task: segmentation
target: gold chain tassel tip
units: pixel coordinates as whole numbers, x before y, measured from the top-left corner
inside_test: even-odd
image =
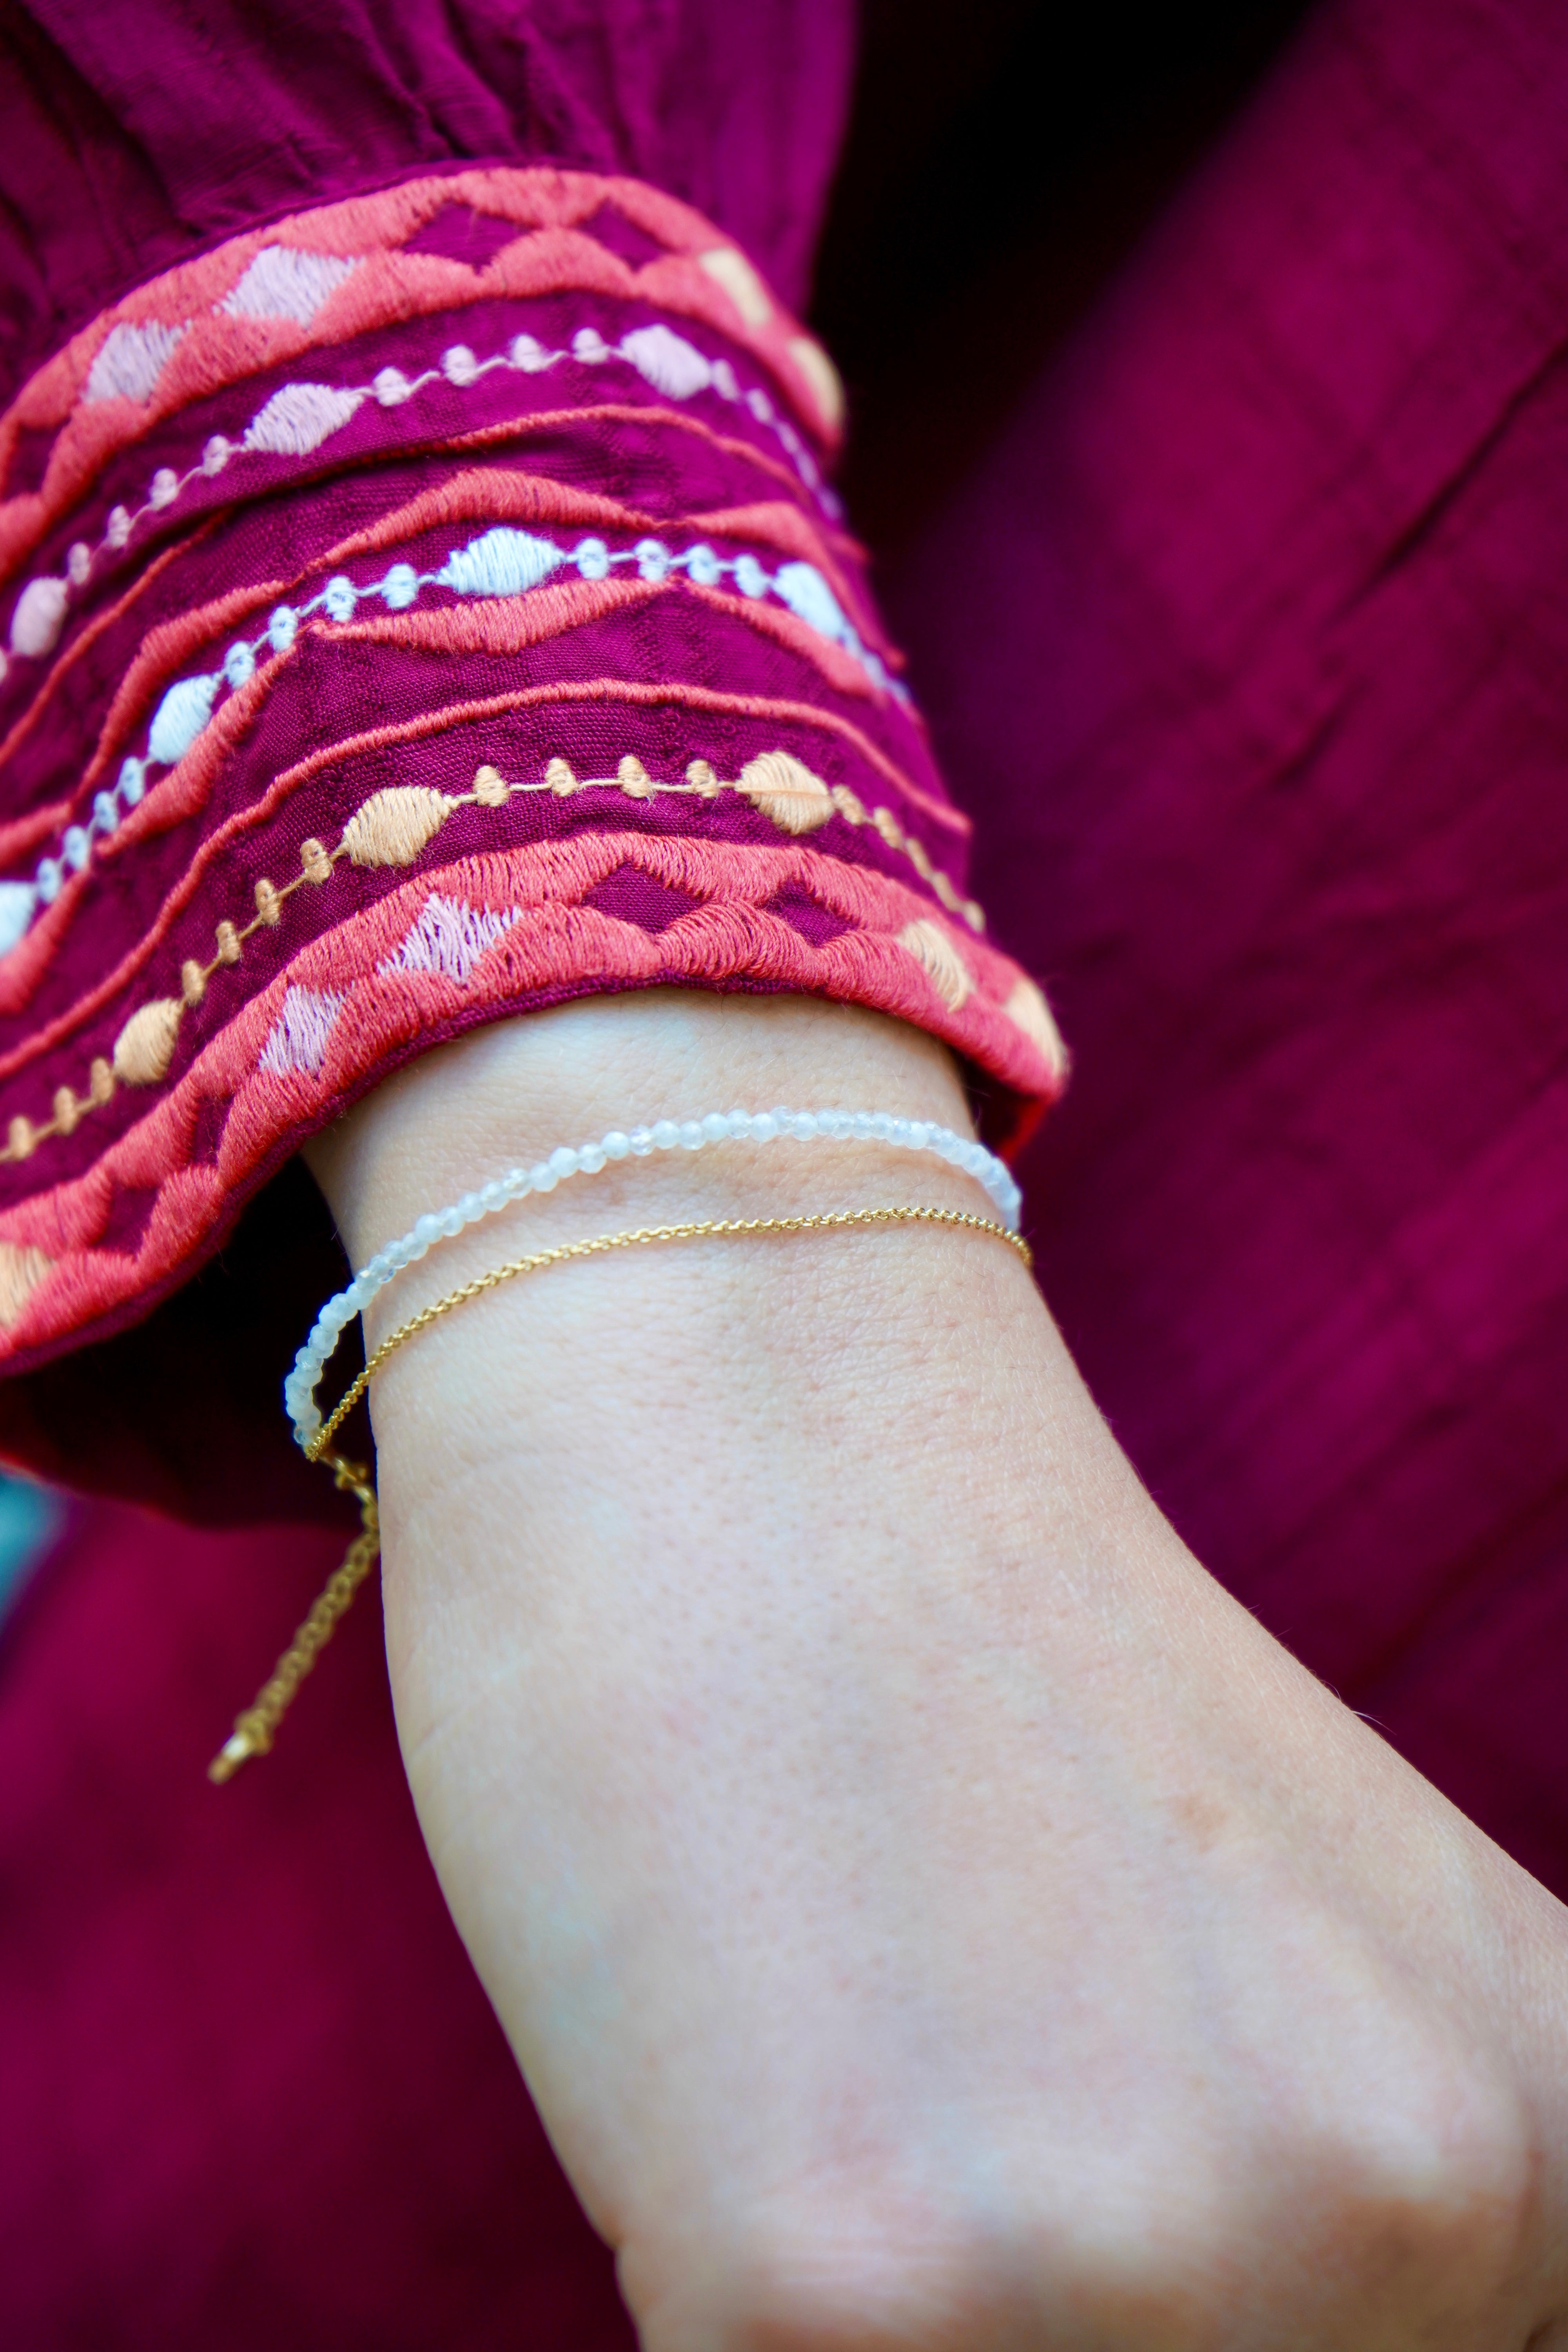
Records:
[[[380,1542],[376,1493],[366,1468],[333,1454],[319,1456],[332,1471],[338,1490],[353,1494],[361,1507],[362,1527],[341,1564],[320,1594],[251,1706],[237,1717],[233,1733],[208,1768],[208,1780],[216,1784],[226,1783],[251,1757],[264,1755],[271,1748],[277,1729],[295,1694],[379,1557]]]

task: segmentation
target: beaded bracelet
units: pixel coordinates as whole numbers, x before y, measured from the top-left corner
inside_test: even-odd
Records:
[[[426,1255],[432,1245],[531,1193],[546,1193],[574,1175],[597,1173],[608,1163],[678,1148],[693,1150],[731,1139],[764,1144],[779,1139],[847,1140],[930,1152],[977,1179],[1000,1211],[1009,1232],[1016,1232],[1022,1194],[1006,1166],[982,1145],[939,1125],[886,1114],[832,1110],[802,1112],[782,1108],[757,1114],[736,1110],[679,1122],[665,1119],[625,1132],[615,1129],[594,1144],[559,1148],[530,1169],[515,1168],[440,1212],[423,1214],[408,1233],[379,1252],[348,1286],[323,1307],[285,1382],[284,1396],[297,1444],[308,1453],[322,1424],[314,1392],[342,1331],[401,1271]]]
[[[233,1732],[208,1768],[209,1780],[226,1783],[249,1759],[269,1752],[281,1717],[380,1553],[376,1490],[369,1470],[330,1451],[331,1441],[387,1356],[445,1314],[505,1282],[572,1260],[633,1247],[724,1235],[763,1236],[915,1223],[968,1230],[1005,1242],[1029,1265],[1032,1254],[1017,1229],[1022,1196],[1006,1168],[982,1146],[938,1125],[881,1114],[778,1110],[758,1114],[739,1111],[609,1133],[595,1145],[559,1149],[530,1170],[514,1169],[443,1212],[422,1216],[405,1236],[384,1248],[322,1310],[284,1387],[295,1436],[309,1459],[330,1468],[340,1489],[356,1496],[363,1528],[250,1707],[236,1717]],[[677,1148],[694,1150],[724,1140],[771,1141],[781,1136],[872,1142],[933,1153],[979,1181],[1006,1220],[1001,1224],[959,1210],[918,1206],[883,1207],[771,1218],[703,1220],[627,1231],[532,1252],[463,1284],[410,1318],[384,1339],[324,1423],[313,1393],[342,1328],[399,1273],[443,1239],[532,1192],[547,1192],[570,1176],[595,1173],[611,1161]]]

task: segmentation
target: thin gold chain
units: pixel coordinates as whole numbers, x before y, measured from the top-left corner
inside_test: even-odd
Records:
[[[1005,1242],[1030,1265],[1033,1255],[1023,1237],[997,1223],[963,1211],[906,1205],[776,1218],[708,1220],[629,1230],[561,1245],[513,1260],[459,1286],[408,1319],[375,1349],[363,1370],[305,1449],[309,1459],[318,1461],[350,1412],[364,1394],[374,1376],[397,1349],[453,1309],[508,1282],[559,1264],[639,1245],[719,1236],[776,1235],[888,1224],[926,1223],[978,1233]]]
[[[458,1287],[401,1325],[375,1349],[357,1379],[306,1448],[309,1458],[332,1470],[339,1490],[353,1494],[360,1503],[363,1527],[250,1707],[237,1717],[231,1736],[207,1769],[212,1781],[225,1783],[251,1758],[268,1753],[283,1715],[380,1554],[376,1490],[368,1469],[328,1450],[340,1425],[365,1392],[375,1372],[397,1349],[452,1309],[507,1282],[560,1264],[639,1245],[719,1236],[777,1235],[881,1225],[924,1223],[980,1234],[1005,1242],[1029,1266],[1033,1257],[1026,1241],[998,1223],[956,1210],[906,1205],[779,1218],[700,1221],[631,1230],[564,1244],[519,1258]]]
[[[316,1600],[251,1706],[236,1717],[232,1735],[208,1767],[208,1778],[216,1784],[226,1783],[248,1759],[268,1753],[279,1723],[297,1690],[380,1555],[377,1492],[364,1465],[318,1451],[316,1457],[332,1470],[338,1489],[353,1495],[361,1506],[362,1527],[343,1559]]]

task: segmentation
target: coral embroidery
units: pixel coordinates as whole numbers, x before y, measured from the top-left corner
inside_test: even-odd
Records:
[[[637,533],[680,527],[705,536],[752,539],[814,565],[828,580],[837,601],[848,607],[854,592],[816,528],[795,507],[777,500],[661,520],[653,514],[548,477],[501,467],[463,467],[442,485],[423,491],[324,551],[310,569],[317,571],[401,544],[418,532],[442,525],[505,520],[595,525]],[[0,860],[26,849],[66,820],[103,772],[129,731],[122,716],[145,708],[153,682],[196,647],[299,584],[308,574],[303,570],[289,578],[261,582],[193,609],[153,630],[128,670],[93,759],[75,795],[0,828]],[[53,668],[0,749],[0,765],[14,752],[71,666],[104,629],[117,620],[176,557],[195,548],[215,528],[211,520],[154,559],[128,593],[88,625]]]
[[[239,838],[273,816],[289,795],[332,763],[370,751],[418,741],[462,726],[552,704],[613,701],[643,708],[668,706],[696,712],[798,725],[834,736],[931,817],[961,836],[969,830],[966,818],[925,794],[852,723],[819,707],[782,698],[725,693],[685,682],[603,678],[580,684],[563,681],[444,706],[347,737],[310,752],[278,776],[256,802],[226,821],[204,843],[146,932],[100,982],[38,1032],[0,1056],[0,1081],[9,1077],[64,1040],[116,996],[153,954],[210,870]],[[931,861],[916,836],[904,836],[889,811],[868,813],[848,788],[838,788],[840,810],[851,823],[871,822],[889,847],[902,848],[946,905],[952,887],[947,877],[927,872]]]
[[[395,563],[381,579],[360,583],[339,572],[300,605],[279,604],[260,635],[231,644],[221,668],[173,684],[157,705],[148,730],[145,759],[127,758],[117,784],[98,793],[90,822],[67,829],[59,856],[42,859],[30,883],[0,882],[0,956],[18,945],[38,907],[53,904],[68,874],[81,872],[92,856],[94,835],[108,837],[143,797],[148,766],[177,766],[209,725],[222,692],[249,687],[260,660],[291,651],[302,623],[321,614],[328,626],[347,626],[362,604],[379,598],[394,614],[405,612],[431,586],[473,600],[505,601],[535,590],[568,564],[586,582],[604,582],[616,568],[635,567],[637,579],[655,590],[675,583],[683,573],[703,590],[731,578],[743,601],[723,600],[733,610],[773,594],[815,635],[845,649],[875,688],[908,703],[908,692],[861,639],[816,566],[797,558],[769,572],[753,553],[723,558],[705,541],[674,552],[660,540],[644,536],[632,549],[612,551],[601,537],[585,537],[570,549],[514,527],[496,526],[450,553],[439,569],[419,572],[407,562]],[[597,617],[602,607],[596,601],[583,608],[550,607],[547,630]],[[468,647],[470,640],[442,628],[432,640]],[[509,630],[496,643],[509,649],[519,641]]]
[[[422,785],[384,787],[371,795],[349,819],[333,850],[312,839],[301,845],[301,872],[280,888],[265,877],[255,886],[256,915],[242,929],[227,919],[218,926],[216,954],[205,966],[191,960],[182,970],[183,997],[155,1000],[131,1015],[115,1040],[112,1076],[138,1087],[161,1082],[171,1066],[184,1007],[200,1003],[212,978],[241,961],[244,944],[258,929],[277,926],[286,902],[305,882],[324,883],[341,858],[361,866],[410,865],[461,806],[500,807],[514,794],[544,793],[562,799],[587,790],[615,789],[634,801],[671,793],[711,800],[730,791],[750,801],[783,831],[796,835],[817,830],[837,813],[853,825],[871,824],[889,845],[907,856],[945,906],[980,932],[984,918],[976,902],[964,898],[886,809],[869,811],[847,787],[830,787],[792,755],[776,750],[752,760],[733,783],[722,782],[706,760],[692,761],[681,782],[656,782],[635,756],[623,757],[614,778],[579,780],[561,758],[551,758],[538,781],[509,784],[493,765],[481,765],[467,795],[447,795]],[[440,971],[462,980],[511,919],[455,908],[434,898],[391,960],[398,969]],[[957,1010],[974,985],[972,976],[943,931],[923,918],[908,925],[900,940],[923,965],[950,1009]],[[68,1117],[34,1127],[26,1121],[26,1150],[0,1149],[0,1160],[25,1158],[52,1133],[72,1133],[83,1108],[68,1091]],[[96,1074],[90,1103],[100,1100]]]
[[[1016,969],[978,940],[964,945],[974,989],[956,1013],[946,1005],[920,959],[898,940],[921,911],[911,889],[889,877],[826,858],[805,843],[749,847],[700,838],[610,834],[476,856],[403,887],[309,945],[204,1048],[164,1101],[105,1152],[93,1170],[5,1213],[3,1240],[14,1248],[45,1248],[52,1262],[10,1335],[10,1349],[42,1344],[55,1329],[78,1329],[189,1253],[284,1133],[303,1130],[378,1070],[388,1049],[564,990],[684,979],[705,985],[718,973],[826,993],[921,1023],[1025,1094],[1054,1095],[1063,1066],[1059,1045],[1048,1064],[1005,1006]],[[468,978],[398,965],[395,955],[433,896],[504,924]],[[261,1069],[259,1060],[291,989],[345,993],[319,1071]],[[593,891],[628,862],[693,904],[656,936],[593,905]],[[118,1186],[159,1188],[135,1253],[97,1247]],[[801,889],[838,920],[833,938],[816,947],[770,907]],[[199,1105],[228,1100],[214,1162],[192,1163],[189,1140]]]
[[[81,332],[28,382],[0,424],[0,467],[6,467],[20,431],[57,431],[42,491],[12,498],[0,506],[0,562],[14,563],[116,447],[137,436],[151,420],[255,371],[258,320],[224,307],[267,248],[362,264],[300,322],[298,279],[279,309],[266,314],[264,335],[277,359],[391,321],[498,296],[577,289],[649,302],[708,323],[744,343],[788,386],[830,445],[839,432],[839,394],[825,352],[804,364],[802,348],[815,348],[765,294],[765,316],[719,257],[735,252],[688,207],[637,183],[585,173],[500,167],[433,177],[302,214],[266,230],[237,237],[142,289]],[[481,269],[400,248],[447,205],[465,202],[519,228]],[[608,204],[666,249],[635,270],[578,226]],[[82,415],[82,403],[121,398],[130,412],[108,435]]]
[[[70,592],[87,587],[100,556],[123,551],[140,524],[173,505],[190,487],[223,473],[235,457],[255,455],[297,457],[310,455],[350,422],[368,399],[384,409],[399,407],[433,383],[468,388],[497,369],[533,375],[566,360],[591,366],[620,359],[667,396],[689,399],[708,389],[745,409],[777,436],[799,478],[831,519],[840,510],[799,436],[759,387],[742,388],[728,361],[708,359],[665,327],[634,330],[611,347],[593,329],[580,331],[571,351],[547,352],[527,334],[515,337],[505,352],[480,361],[464,345],[444,352],[439,363],[410,377],[395,368],[384,368],[370,384],[342,388],[305,382],[282,387],[266,402],[235,443],[221,434],[209,436],[197,461],[180,475],[166,467],[156,471],[141,508],[113,507],[96,547],[79,540],[69,551],[67,576],[37,578],[24,589],[12,616],[11,650],[37,660],[52,651],[68,614]]]

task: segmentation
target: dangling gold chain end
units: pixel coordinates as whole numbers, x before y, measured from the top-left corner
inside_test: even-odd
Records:
[[[341,1490],[353,1493],[361,1506],[362,1529],[301,1624],[252,1706],[236,1717],[233,1733],[206,1769],[209,1780],[219,1787],[229,1781],[247,1760],[270,1752],[278,1727],[298,1688],[378,1558],[380,1547],[375,1491],[367,1469],[333,1454],[322,1455]]]
[[[256,1709],[247,1709],[237,1718],[234,1732],[207,1768],[207,1778],[216,1785],[226,1784],[250,1758],[268,1754],[273,1743],[270,1731]]]

